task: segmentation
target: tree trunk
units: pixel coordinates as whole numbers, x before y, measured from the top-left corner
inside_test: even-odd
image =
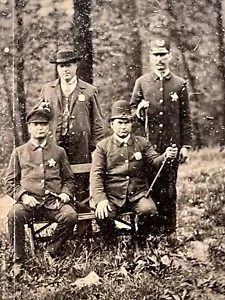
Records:
[[[15,3],[15,7],[16,21],[17,29],[15,42],[16,50],[15,70],[17,83],[17,88],[16,97],[18,101],[18,105],[19,109],[21,122],[22,136],[23,142],[27,141],[28,139],[28,134],[26,120],[26,102],[24,88],[24,55],[23,50],[24,52],[23,31],[23,19],[22,15],[24,6],[25,6],[25,2],[22,0],[17,0]]]
[[[195,86],[196,86],[195,80],[195,76],[193,76],[190,70],[186,57],[184,53],[185,46],[182,41],[179,34],[174,26],[170,26],[170,34],[173,38],[176,43],[177,46],[180,51],[182,58],[183,63],[185,72],[187,75],[188,80],[193,93],[193,99],[195,103],[199,103],[199,101]],[[201,136],[199,124],[194,119],[193,126],[194,132],[196,139],[196,146],[199,150],[203,145],[202,138]],[[169,18],[175,21],[174,23],[175,25],[178,21],[178,20],[174,12],[172,4],[172,1],[168,0],[167,1],[167,10],[169,14]]]
[[[221,75],[222,81],[222,95],[223,101],[222,116],[221,137],[221,145],[225,146],[225,58],[224,39],[224,29],[225,31],[223,20],[223,14],[222,1],[220,0],[216,0],[215,6],[217,14],[217,30],[218,44],[219,63],[218,68]]]
[[[15,108],[13,106],[11,99],[11,92],[9,90],[8,85],[7,81],[8,82],[5,72],[3,72],[3,76],[4,80],[3,89],[4,87],[7,96],[8,110],[9,115],[12,119],[11,120],[13,129],[14,139],[14,143],[16,147],[20,145],[20,141],[18,133],[16,124],[16,120],[14,116],[15,114]]]
[[[142,75],[142,43],[137,25],[136,19],[137,17],[137,12],[136,1],[132,0],[128,0],[124,2],[125,6],[124,14],[127,16],[127,20],[129,20],[129,22],[131,30],[128,35],[125,56],[126,75],[127,81],[127,89],[130,95],[131,95],[134,85],[136,79]]]
[[[91,0],[73,0],[74,10],[74,25],[73,29],[74,33],[74,47],[76,51],[80,52],[83,58],[79,63],[78,74],[79,77],[88,82],[91,83],[93,82],[93,48],[92,44],[91,21],[90,17],[91,11]]]

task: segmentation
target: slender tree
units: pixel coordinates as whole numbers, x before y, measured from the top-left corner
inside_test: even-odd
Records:
[[[15,30],[16,32],[15,37],[15,45],[16,49],[15,62],[15,71],[16,75],[17,85],[16,97],[18,101],[18,105],[20,114],[21,123],[22,135],[23,142],[27,141],[28,137],[28,134],[26,122],[26,103],[24,87],[24,52],[23,29],[23,10],[25,6],[25,0],[16,0],[15,3],[15,16],[17,28],[16,26]]]
[[[137,24],[137,12],[136,1],[134,0],[128,0],[124,2],[124,8],[123,6],[124,13],[129,21],[129,25],[130,31],[128,32],[128,36],[126,40],[125,61],[126,70],[127,88],[128,92],[131,93],[134,86],[135,81],[142,73],[142,42],[140,36],[139,30]]]
[[[225,49],[224,40],[225,36],[224,31],[225,31],[223,17],[224,11],[223,13],[223,8],[222,1],[220,0],[216,0],[215,2],[216,18],[216,27],[218,42],[218,56],[219,58],[218,69],[220,73],[222,80],[222,86],[221,84],[223,99],[222,117],[221,136],[221,145],[225,146]]]
[[[91,21],[91,16],[90,18],[91,10],[91,0],[73,0],[74,10],[73,26],[74,38],[74,44],[75,50],[80,52],[83,58],[79,65],[80,67],[78,71],[81,78],[90,83],[94,82],[93,81],[93,66],[92,68],[93,60],[93,48],[92,44]]]

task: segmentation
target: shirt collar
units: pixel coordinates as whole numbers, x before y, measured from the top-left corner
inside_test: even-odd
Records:
[[[77,77],[76,75],[68,82],[66,82],[62,77],[60,80],[62,91],[63,92],[65,96],[69,96],[75,89],[77,84]]]

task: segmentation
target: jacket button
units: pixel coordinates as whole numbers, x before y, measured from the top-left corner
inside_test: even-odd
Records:
[[[127,147],[127,145],[128,144],[124,143],[124,147]]]
[[[41,183],[44,183],[44,179],[43,180],[42,178]]]
[[[159,111],[159,115],[163,115],[163,114],[162,110],[160,113]]]
[[[162,128],[163,128],[163,124],[159,124],[159,127]]]
[[[161,105],[163,103],[163,99],[160,99],[159,102]]]
[[[163,91],[163,88],[161,87],[160,86],[159,91]]]
[[[129,179],[131,177],[127,176],[126,175],[126,179]]]
[[[125,163],[128,163],[129,161],[130,160],[125,160]]]

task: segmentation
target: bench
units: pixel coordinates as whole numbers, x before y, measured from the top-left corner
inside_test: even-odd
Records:
[[[48,241],[50,237],[48,236],[41,236],[41,233],[52,225],[52,223],[44,220],[42,221],[30,220],[27,225],[31,250],[32,255],[35,256],[35,252],[38,242]],[[116,223],[122,225],[119,227],[126,227],[126,229],[122,228],[119,229],[118,232],[119,235],[131,235],[132,246],[137,247],[137,234],[135,218],[135,214],[130,212],[128,213],[124,213],[115,218]],[[71,168],[74,174],[79,174],[90,173],[91,163],[81,164],[71,165]],[[91,211],[86,213],[78,213],[78,223],[82,221],[95,220],[96,218],[94,211]],[[89,197],[81,202],[80,204],[88,207],[88,203],[91,198]],[[94,238],[96,233],[92,232]],[[36,225],[39,227],[36,229]],[[83,236],[78,236],[81,238]]]

